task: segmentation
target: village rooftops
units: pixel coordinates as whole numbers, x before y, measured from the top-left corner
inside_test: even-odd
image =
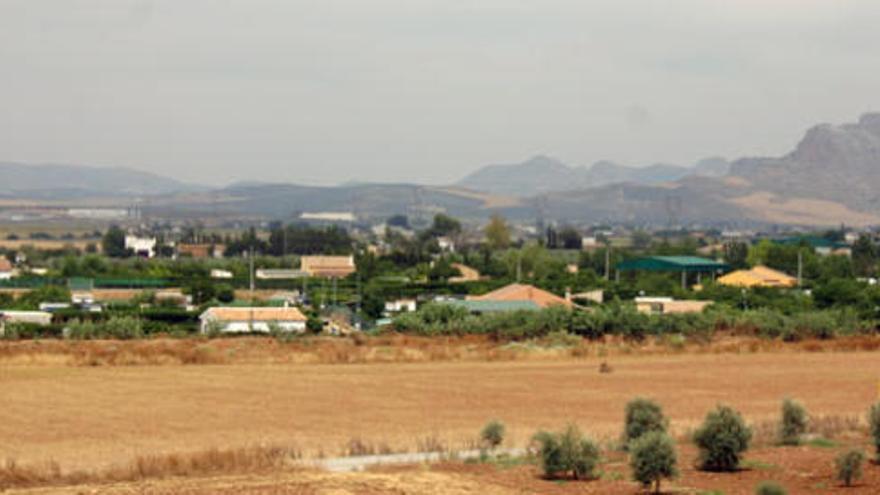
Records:
[[[307,319],[298,308],[287,307],[214,307],[208,309],[200,315],[201,333],[210,333],[214,331],[225,333],[269,333],[275,330],[289,332],[305,332]]]
[[[798,279],[782,272],[763,266],[756,266],[749,270],[738,270],[725,275],[717,280],[717,283],[721,285],[743,287],[795,287]]]
[[[555,305],[570,307],[574,305],[571,301],[549,292],[527,284],[518,284],[514,283],[483,295],[467,297],[468,301],[524,301],[531,302],[541,308],[546,308]]]
[[[343,278],[355,272],[356,268],[353,256],[330,256],[317,255],[313,256],[301,256],[301,270],[305,272],[310,276],[315,277]]]
[[[292,307],[213,307],[206,310],[200,317],[203,319],[209,318],[218,321],[239,321],[251,319],[265,321],[306,321],[306,318],[298,308]]]

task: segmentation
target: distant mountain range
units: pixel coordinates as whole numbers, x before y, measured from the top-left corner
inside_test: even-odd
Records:
[[[506,165],[492,165],[481,168],[459,181],[456,186],[496,194],[523,196],[549,192],[601,187],[609,184],[626,183],[646,185],[675,181],[690,176],[702,176],[717,177],[725,175],[729,168],[729,164],[725,159],[716,157],[704,159],[691,167],[659,163],[643,167],[631,167],[608,161],[601,161],[589,166],[572,167],[550,157],[538,155],[522,163]]]
[[[837,126],[825,124],[811,128],[792,152],[780,158],[743,158],[732,163],[727,174],[720,177],[689,175],[665,184],[647,185],[627,183],[544,194],[542,200],[549,215],[558,218],[576,219],[585,217],[607,221],[687,223],[754,223],[807,225],[880,225],[880,123],[880,114],[866,114],[856,123]]]
[[[0,197],[47,199],[152,196],[146,209],[158,215],[212,215],[275,218],[291,218],[301,211],[350,211],[361,217],[383,218],[396,213],[428,215],[441,211],[467,218],[484,218],[496,211],[512,219],[525,220],[538,217],[572,223],[621,222],[646,225],[693,224],[713,225],[782,224],[808,225],[880,225],[880,114],[866,114],[856,123],[835,126],[824,124],[810,129],[792,152],[779,158],[743,158],[730,163],[722,158],[707,158],[689,167],[661,164],[644,167],[629,167],[603,161],[588,167],[572,167],[543,155],[518,164],[486,166],[448,187],[407,184],[350,184],[328,187],[244,182],[220,189],[210,189],[131,169],[0,163]]]
[[[146,196],[171,194],[204,190],[204,187],[188,184],[152,173],[121,167],[95,167],[75,165],[45,164],[27,164],[8,162],[0,162],[0,197],[47,199],[66,199],[90,197],[123,196]]]

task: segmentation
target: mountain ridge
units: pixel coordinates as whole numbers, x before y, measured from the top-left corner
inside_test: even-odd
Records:
[[[99,167],[93,166],[49,163],[31,164],[19,162],[5,161],[0,163],[0,196],[13,197],[44,197],[51,192],[52,196],[59,199],[68,199],[92,196],[161,195],[206,190],[204,186],[186,183],[154,173],[127,167]]]
[[[542,155],[537,155],[521,163],[488,165],[480,168],[456,182],[454,186],[495,194],[504,194],[516,196],[528,196],[540,193],[599,187],[617,183],[630,183],[647,185],[673,181],[692,175],[709,176],[721,176],[727,172],[728,163],[725,159],[718,157],[706,158],[689,167],[671,164],[657,163],[642,167],[632,167],[605,160],[596,162],[589,166],[570,166],[557,159]]]

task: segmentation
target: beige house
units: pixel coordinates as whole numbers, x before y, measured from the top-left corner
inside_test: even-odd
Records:
[[[291,307],[215,307],[207,309],[199,318],[201,323],[200,328],[202,333],[209,333],[214,330],[223,333],[250,333],[257,332],[268,333],[275,329],[286,332],[297,332],[301,333],[305,331],[307,319],[299,309]]]
[[[675,300],[669,297],[637,297],[635,301],[637,309],[640,313],[660,315],[664,314],[687,313],[698,313],[703,311],[713,301],[683,300]]]
[[[574,306],[571,300],[561,297],[549,292],[527,284],[518,284],[514,283],[480,296],[468,296],[467,301],[492,301],[499,302],[522,301],[533,303],[540,308],[547,308],[553,306],[560,306],[571,308]]]
[[[343,278],[355,272],[356,268],[353,256],[302,256],[301,261],[301,270],[306,273],[311,277],[338,278]]]
[[[783,272],[759,265],[749,270],[738,270],[725,275],[716,280],[718,284],[723,285],[748,288],[753,287],[774,287],[789,288],[797,286],[797,278],[791,276]]]
[[[4,335],[5,331],[5,327],[7,323],[24,323],[42,325],[47,325],[51,324],[52,318],[52,314],[44,311],[18,311],[0,310],[0,336]]]

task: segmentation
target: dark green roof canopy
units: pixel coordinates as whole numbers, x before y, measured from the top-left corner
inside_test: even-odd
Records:
[[[633,271],[637,270],[648,271],[693,272],[709,272],[724,271],[730,269],[727,264],[710,259],[692,256],[651,256],[626,261],[619,263],[615,268],[622,271]]]
[[[823,248],[836,249],[848,247],[848,246],[845,242],[833,241],[822,237],[810,236],[795,236],[779,239],[775,239],[771,242],[781,245],[792,245],[796,246],[801,245],[806,245],[812,248]]]

